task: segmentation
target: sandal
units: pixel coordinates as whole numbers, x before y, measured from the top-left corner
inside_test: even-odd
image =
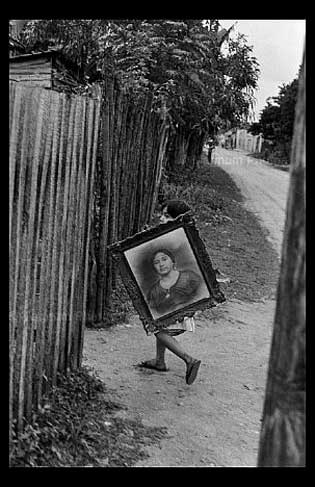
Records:
[[[142,362],[136,365],[141,368],[145,368],[158,371],[165,372],[169,370],[166,366],[158,366],[150,361],[150,360]]]
[[[200,360],[194,360],[194,361],[187,365],[186,379],[186,383],[189,385],[191,385],[194,381],[196,379],[201,362]]]

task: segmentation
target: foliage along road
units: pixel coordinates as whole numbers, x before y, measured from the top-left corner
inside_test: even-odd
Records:
[[[198,378],[192,386],[185,385],[185,369],[182,361],[168,352],[166,357],[170,372],[154,372],[133,366],[141,361],[153,357],[155,348],[154,339],[145,335],[138,317],[134,315],[129,321],[106,330],[86,330],[85,336],[83,365],[92,367],[112,392],[114,401],[118,398],[127,408],[117,414],[128,418],[141,420],[146,425],[167,427],[168,435],[157,445],[147,447],[148,458],[139,462],[138,466],[256,466],[262,412],[275,306],[275,299],[248,302],[232,299],[197,316],[196,323],[196,332],[193,336],[187,333],[179,338],[185,349],[202,361]],[[246,198],[246,207],[255,212],[269,232],[272,240],[280,255],[285,212],[285,204],[289,178],[287,173],[274,169],[267,164],[248,157],[239,151],[216,149],[216,162],[233,177]]]

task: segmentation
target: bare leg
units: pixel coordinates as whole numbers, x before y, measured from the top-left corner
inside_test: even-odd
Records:
[[[189,385],[193,383],[197,375],[200,365],[201,361],[194,358],[187,354],[174,337],[162,331],[156,333],[156,359],[144,362],[141,367],[151,368],[163,371],[167,370],[165,363],[165,352],[166,348],[173,352],[177,356],[183,360],[186,364],[186,383]]]
[[[157,342],[157,349],[158,351],[158,347],[162,346],[164,347],[164,354],[165,352],[165,348],[169,349],[171,351],[177,356],[183,360],[184,360],[186,364],[192,363],[191,362],[195,359],[188,354],[187,354],[174,337],[162,331],[160,331],[160,332],[156,334]],[[161,348],[160,350],[162,350],[162,347]]]
[[[159,341],[167,348],[180,358],[186,363],[186,383],[189,385],[193,383],[197,376],[201,361],[195,359],[188,354],[187,354],[174,337],[162,331],[156,334],[157,340]]]
[[[157,365],[161,366],[165,366],[165,354],[166,348],[164,344],[156,337],[156,361]]]
[[[164,344],[161,341],[156,338],[156,357],[155,359],[147,360],[146,361],[141,363],[141,366],[143,366],[146,368],[155,368],[158,370],[167,370],[165,362],[165,354],[166,348]]]

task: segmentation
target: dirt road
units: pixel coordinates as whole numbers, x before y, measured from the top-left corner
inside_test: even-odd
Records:
[[[289,180],[289,173],[272,167],[267,162],[249,157],[243,151],[235,150],[234,151],[217,148],[214,152],[214,163],[222,168],[233,178],[246,200],[245,207],[255,213],[263,226],[267,228],[270,234],[269,237],[280,258],[281,252],[282,238]]]
[[[107,330],[86,330],[85,337],[83,364],[92,367],[112,392],[114,400],[118,399],[128,408],[117,413],[133,419],[138,418],[148,425],[163,426],[168,429],[168,436],[158,445],[146,448],[150,458],[140,462],[135,466],[256,466],[261,419],[275,304],[274,300],[263,300],[251,303],[234,300],[227,302],[200,315],[196,320],[196,334],[187,333],[179,338],[185,349],[202,361],[198,378],[192,386],[185,385],[185,368],[181,360],[170,353],[166,356],[169,372],[154,372],[134,367],[138,362],[153,357],[155,347],[154,338],[146,337],[138,318],[134,316],[130,321]],[[254,159],[247,158],[243,153],[223,150],[216,151],[216,162],[231,175],[246,197],[246,206],[256,213],[270,232],[270,237],[280,256],[285,212],[285,204],[289,178],[287,173],[272,168]]]

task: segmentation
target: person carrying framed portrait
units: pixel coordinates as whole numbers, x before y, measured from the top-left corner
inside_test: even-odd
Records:
[[[164,372],[168,370],[165,363],[165,349],[170,350],[186,363],[186,384],[192,384],[196,378],[201,362],[184,351],[180,344],[174,337],[186,331],[195,331],[194,313],[198,310],[214,306],[226,300],[220,288],[210,258],[200,237],[191,214],[191,208],[182,200],[172,200],[165,203],[162,207],[162,212],[159,225],[148,229],[115,244],[110,247],[114,260],[118,263],[124,283],[148,336],[154,334],[156,338],[156,358],[137,364],[141,367]]]

